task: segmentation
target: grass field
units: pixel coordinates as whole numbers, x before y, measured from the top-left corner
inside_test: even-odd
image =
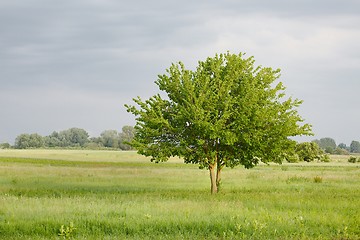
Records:
[[[247,171],[241,167],[224,170],[221,193],[211,196],[209,176],[207,170],[200,170],[194,165],[185,165],[178,159],[173,159],[167,163],[155,164],[133,152],[65,150],[0,150],[0,239],[62,239],[61,233],[75,239],[360,239],[360,163],[347,163],[347,157],[332,157],[331,163],[304,163],[276,165],[261,165]],[[63,232],[59,231],[63,224]]]

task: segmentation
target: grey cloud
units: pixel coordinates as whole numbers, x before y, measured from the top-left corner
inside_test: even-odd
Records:
[[[258,0],[252,1],[216,0],[186,1],[163,0],[147,1],[126,1],[96,0],[78,1],[9,0],[0,2],[0,100],[5,105],[2,112],[9,117],[5,120],[0,118],[0,125],[6,125],[6,134],[0,128],[0,141],[11,138],[20,131],[38,131],[43,133],[50,129],[55,130],[83,123],[91,131],[96,132],[101,128],[114,128],[130,121],[131,117],[124,112],[123,104],[138,95],[145,97],[156,93],[155,79],[173,62],[181,60],[191,69],[199,61],[218,52],[230,51],[235,52],[242,51],[254,56],[258,64],[282,69],[282,80],[288,88],[290,94],[305,100],[302,111],[307,119],[314,124],[317,136],[330,135],[348,142],[356,137],[351,133],[360,131],[352,121],[360,118],[359,114],[353,111],[354,103],[352,97],[360,87],[359,74],[360,52],[357,46],[360,39],[360,32],[358,26],[360,21],[359,2],[350,0],[290,1],[281,0],[271,1]],[[352,116],[349,126],[342,135],[336,130],[339,117],[332,117],[329,121],[331,111],[335,111],[341,116]]]

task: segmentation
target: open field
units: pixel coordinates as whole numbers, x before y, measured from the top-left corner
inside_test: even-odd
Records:
[[[194,165],[185,165],[178,159],[173,159],[167,163],[155,164],[133,152],[69,150],[0,150],[0,239],[62,239],[58,234],[61,226],[68,227],[73,223],[75,230],[69,234],[76,239],[360,239],[360,163],[347,163],[348,157],[332,157],[331,163],[305,163],[274,165],[261,165],[248,171],[240,167],[224,170],[221,193],[214,195],[210,195],[210,183],[207,170],[200,170]]]

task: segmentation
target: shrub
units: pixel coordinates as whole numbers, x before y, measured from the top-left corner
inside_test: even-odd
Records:
[[[314,182],[317,183],[322,183],[322,179],[323,181],[322,177],[318,176],[317,176],[315,177],[314,178]]]
[[[316,160],[321,160],[322,157],[323,159],[324,153],[320,148],[315,142],[304,142],[296,145],[295,149],[295,153],[299,156],[299,159],[303,161],[310,162]]]
[[[329,154],[323,154],[321,155],[320,156],[320,161],[323,162],[330,162],[330,159]]]
[[[334,152],[334,154],[341,155],[349,155],[349,154],[348,150],[347,150],[343,148],[337,147]]]
[[[59,230],[58,236],[63,237],[63,239],[69,239],[73,238],[73,233],[75,229],[76,231],[76,229],[73,224],[73,222],[70,222],[69,226],[65,227],[64,226],[63,224]]]
[[[352,163],[356,163],[357,159],[357,158],[353,156],[350,156],[349,160],[348,158],[348,162]]]
[[[298,153],[297,155],[296,153],[292,155],[290,154],[285,155],[285,160],[290,163],[294,163],[299,162],[299,158]]]
[[[326,147],[324,151],[329,154],[333,154],[334,152],[334,148],[327,146],[329,147]]]
[[[11,148],[11,145],[10,144],[6,142],[7,143],[1,143],[0,145],[0,149],[7,149]]]

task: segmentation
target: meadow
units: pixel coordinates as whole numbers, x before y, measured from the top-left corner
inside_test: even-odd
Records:
[[[347,163],[347,157],[332,156],[330,163],[292,163],[261,165],[249,170],[240,167],[224,170],[221,192],[215,195],[210,195],[210,184],[208,171],[198,169],[197,165],[187,165],[175,158],[166,163],[152,164],[149,159],[138,155],[134,152],[78,150],[0,150],[0,239],[63,239],[67,238],[80,239],[360,239],[360,163]]]

